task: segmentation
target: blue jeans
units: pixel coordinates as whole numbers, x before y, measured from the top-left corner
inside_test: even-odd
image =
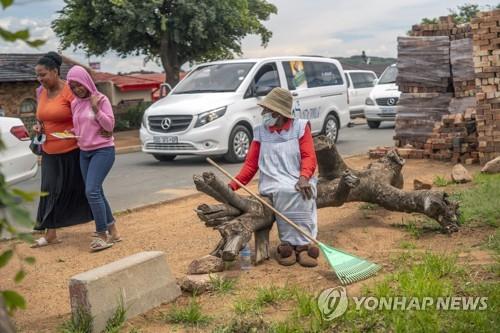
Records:
[[[115,221],[109,204],[104,195],[103,188],[102,186],[105,178],[109,172],[115,160],[115,147],[106,147],[90,151],[80,151],[80,166],[84,182],[85,182],[85,191],[87,199],[93,214],[96,225],[96,231],[101,233],[106,231]]]

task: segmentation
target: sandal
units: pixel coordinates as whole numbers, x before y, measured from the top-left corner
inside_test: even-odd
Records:
[[[318,264],[317,258],[319,257],[319,250],[320,249],[315,246],[311,245],[303,245],[299,246],[296,246],[297,255],[297,259],[300,265],[304,267],[316,267]]]
[[[55,240],[49,242],[45,237],[41,237],[35,241],[36,242],[29,247],[34,248],[38,248],[47,246],[61,243],[62,242],[61,240],[56,238]]]
[[[90,245],[90,252],[95,252],[103,250],[109,248],[114,244],[104,240],[101,238],[97,238],[93,240]]]
[[[122,240],[123,239],[119,236],[117,237],[111,236],[108,237],[108,242],[115,243],[121,242]]]
[[[295,253],[294,248],[291,244],[287,242],[284,242],[278,246],[277,251],[278,255],[277,259],[278,263],[284,266],[290,266],[296,263],[297,259]]]

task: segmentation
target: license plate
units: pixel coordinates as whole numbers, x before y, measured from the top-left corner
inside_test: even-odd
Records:
[[[178,143],[178,137],[176,136],[154,136],[153,139],[154,143]]]
[[[395,108],[393,107],[385,107],[381,108],[382,113],[395,113]]]

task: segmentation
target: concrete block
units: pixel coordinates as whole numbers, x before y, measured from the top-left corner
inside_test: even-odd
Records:
[[[165,253],[158,250],[138,253],[108,264],[74,276],[70,279],[69,286],[72,313],[76,313],[79,308],[89,312],[94,319],[93,332],[101,332],[105,327],[107,320],[112,316],[118,305],[121,297],[127,312],[127,318],[131,318],[163,303],[169,302],[180,296],[181,292],[168,266]]]

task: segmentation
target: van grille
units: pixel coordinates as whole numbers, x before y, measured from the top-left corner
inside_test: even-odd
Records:
[[[194,116],[188,115],[170,115],[166,116],[148,116],[148,122],[150,130],[155,132],[166,133],[180,132],[188,128]],[[170,121],[170,126],[168,129],[164,129],[161,125],[163,120],[168,118]]]
[[[393,97],[391,98],[380,98],[376,99],[376,101],[377,105],[382,106],[393,106],[397,104],[398,103],[398,99],[397,97]]]
[[[173,151],[188,150],[196,150],[196,149],[192,144],[186,143],[147,143],[146,145],[146,149],[159,150]]]

